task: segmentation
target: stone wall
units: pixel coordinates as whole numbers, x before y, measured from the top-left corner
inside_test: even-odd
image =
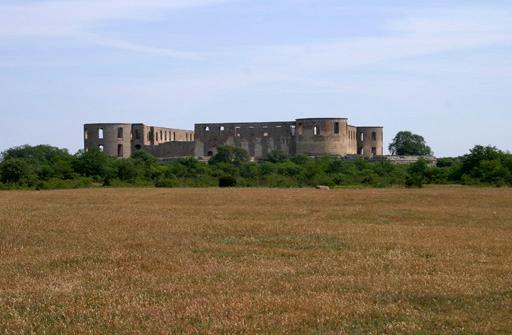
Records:
[[[129,158],[131,155],[131,124],[124,124],[121,123],[117,124],[90,124],[84,125],[84,146],[85,150],[98,149],[113,157],[124,158]]]
[[[349,125],[347,118],[304,118],[293,121],[275,122],[228,123],[209,123],[195,124],[195,131],[170,128],[148,126],[141,123],[131,124],[124,123],[112,124],[85,124],[84,129],[84,148],[88,150],[95,148],[99,148],[111,156],[121,158],[128,158],[137,150],[145,150],[160,158],[195,156],[199,158],[212,156],[216,154],[220,146],[232,146],[244,149],[255,159],[263,159],[273,151],[278,150],[291,155],[323,156],[327,155],[340,156],[361,155],[368,158],[383,155],[383,127],[357,127]]]
[[[310,118],[306,119],[296,119],[296,126],[297,132],[296,141],[297,153],[305,155],[314,156],[327,155],[340,156],[355,153],[356,148],[354,127],[348,125],[348,120],[343,118]]]
[[[266,122],[262,123],[217,123],[195,124],[195,157],[211,156],[215,154],[220,146],[228,145],[245,149],[251,156],[257,159],[265,157],[271,152],[275,150],[279,150],[292,155],[295,154],[295,143],[294,139],[295,129],[295,122]]]
[[[190,155],[190,149],[194,144],[194,131],[188,130],[148,126],[141,123],[132,124],[126,123],[120,123],[112,124],[101,123],[97,124],[88,124],[84,125],[84,146],[85,150],[98,149],[113,157],[122,158],[129,158],[137,150],[145,149],[152,152],[156,152],[165,154],[172,153]],[[170,143],[180,143],[182,142],[187,144],[168,145]],[[160,145],[167,145],[165,147],[158,149]]]
[[[383,144],[383,127],[357,127],[357,145],[358,149],[357,154],[361,155],[368,158],[376,156],[382,156],[384,151]]]
[[[194,157],[194,150],[195,146],[194,142],[168,142],[159,145],[155,145],[145,146],[143,150],[147,151],[157,157],[165,159],[167,158],[190,157]]]

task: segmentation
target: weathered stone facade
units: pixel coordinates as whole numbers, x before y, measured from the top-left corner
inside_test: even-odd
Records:
[[[88,124],[84,125],[84,146],[85,150],[90,150],[94,148],[98,148],[113,157],[124,158],[129,158],[137,150],[145,150],[159,157],[193,156],[194,152],[194,131],[188,130],[148,126],[141,123],[135,124],[116,123],[112,124],[98,123],[100,124]]]
[[[326,156],[350,156],[359,155],[369,158],[383,155],[383,127],[357,127],[349,125],[347,118],[306,118],[293,121],[275,122],[231,123],[209,123],[195,124],[195,131],[169,128],[152,127],[141,124],[85,124],[84,129],[84,137],[85,149],[99,148],[114,157],[125,158],[130,157],[134,151],[143,149],[160,158],[185,157],[206,157],[214,155],[220,146],[228,145],[243,148],[255,159],[265,158],[272,151],[279,150],[291,155]]]
[[[383,156],[383,127],[356,127],[349,125],[347,118],[306,118],[293,121],[254,123],[207,123],[195,125],[195,157],[213,156],[219,146],[228,145],[244,148],[254,159],[261,159],[274,150],[279,150],[292,155],[327,156],[325,155],[338,156],[361,155],[365,157]]]

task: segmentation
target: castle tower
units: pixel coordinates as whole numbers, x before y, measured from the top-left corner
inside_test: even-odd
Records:
[[[88,124],[84,125],[84,148],[88,150],[96,148],[113,157],[124,158],[129,158],[131,155],[131,148],[132,126],[131,124],[122,123],[110,124],[103,123],[101,124]]]
[[[357,154],[361,155],[368,158],[376,156],[383,156],[383,127],[357,127]]]
[[[345,118],[306,118],[306,119],[296,119],[296,148],[297,154],[316,156],[328,155],[339,156],[352,155],[357,153],[356,127],[348,125],[348,120]]]

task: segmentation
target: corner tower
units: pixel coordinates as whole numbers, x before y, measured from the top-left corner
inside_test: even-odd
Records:
[[[348,124],[347,118],[306,118],[306,119],[296,119],[296,150],[297,154],[316,156],[328,155],[341,156],[356,154],[357,145],[356,142],[356,129]]]
[[[131,155],[131,147],[132,125],[125,123],[120,123],[112,124],[103,123],[99,124],[88,124],[84,125],[84,146],[85,150],[98,149],[105,152],[109,156],[121,158],[129,158]]]
[[[383,156],[383,127],[357,127],[357,154],[368,158],[376,156]]]

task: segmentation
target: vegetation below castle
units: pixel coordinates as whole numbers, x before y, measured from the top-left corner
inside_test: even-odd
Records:
[[[466,155],[461,157],[439,159],[436,167],[431,167],[427,162],[422,160],[410,165],[394,165],[388,162],[371,162],[363,160],[350,161],[329,157],[314,159],[304,156],[289,157],[279,152],[273,152],[265,162],[250,162],[248,154],[241,149],[229,147],[219,148],[219,152],[206,164],[191,158],[178,160],[168,163],[163,163],[144,151],[137,151],[131,159],[119,160],[110,157],[98,150],[80,151],[73,156],[63,149],[42,145],[33,147],[26,146],[9,149],[2,154],[0,165],[0,189],[43,189],[76,188],[95,186],[145,186],[168,187],[207,187],[228,186],[251,187],[313,187],[317,185],[325,185],[333,187],[384,187],[397,186],[420,187],[424,184],[450,184],[512,186],[512,154],[501,151],[493,147],[476,146]]]

